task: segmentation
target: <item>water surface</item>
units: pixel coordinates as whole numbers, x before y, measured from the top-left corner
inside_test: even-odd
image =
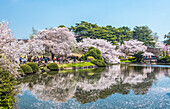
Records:
[[[116,65],[105,68],[81,70],[75,70],[55,72],[50,72],[47,74],[42,75],[38,74],[28,76],[20,80],[19,88],[19,92],[17,97],[18,99],[18,107],[22,109],[71,109],[75,108],[88,109],[112,109],[121,108],[132,109],[143,108],[141,109],[147,108],[160,109],[158,108],[166,109],[170,109],[170,68],[166,66],[142,65],[143,66],[137,65]]]

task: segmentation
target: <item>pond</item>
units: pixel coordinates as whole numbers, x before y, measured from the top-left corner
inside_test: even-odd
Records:
[[[157,66],[147,65],[115,65],[105,68],[92,69],[80,70],[75,70],[55,72],[50,72],[47,74],[36,74],[25,77],[20,80],[20,84],[18,86],[19,93],[17,95],[17,107],[24,109],[71,109],[75,108],[86,109],[107,109],[124,108],[128,109],[147,108],[151,108],[155,109],[157,108],[170,109],[170,69],[168,65],[163,66],[155,65]]]

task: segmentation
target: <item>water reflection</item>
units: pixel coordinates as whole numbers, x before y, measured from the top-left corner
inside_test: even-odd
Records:
[[[151,87],[152,87],[153,83],[156,83],[157,79],[165,75],[169,77],[170,77],[170,74],[167,72],[170,72],[170,69],[147,66],[139,66],[116,65],[105,68],[83,70],[75,70],[56,72],[49,72],[48,74],[40,75],[34,75],[28,76],[20,80],[21,84],[19,86],[21,87],[20,94],[24,93],[26,90],[30,90],[33,95],[38,99],[44,101],[48,101],[52,100],[54,102],[58,102],[56,103],[62,102],[62,103],[74,98],[78,101],[83,104],[98,100],[99,99],[104,99],[111,95],[115,93],[124,94],[129,94],[131,90],[136,95],[142,95],[146,94]]]

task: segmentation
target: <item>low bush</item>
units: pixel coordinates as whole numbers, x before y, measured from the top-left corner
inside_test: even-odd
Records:
[[[160,58],[161,59],[157,62],[166,63],[170,63],[170,57],[164,57]]]
[[[32,62],[28,62],[27,65],[29,65],[32,69],[34,73],[38,72],[39,71],[39,67],[36,63]]]
[[[101,55],[101,51],[100,50],[93,47],[89,47],[87,52],[83,55],[82,55],[81,59],[84,60],[88,60],[86,59],[90,56],[94,57],[94,58],[99,60],[103,60],[102,56]]]
[[[51,63],[47,65],[47,68],[52,71],[59,70],[59,68],[57,64],[55,63]]]
[[[24,64],[26,65],[20,65],[20,67],[23,71],[25,74],[28,74],[33,73],[33,72],[32,68],[28,65]]]
[[[102,60],[101,60],[96,59],[92,60],[91,64],[92,63],[99,67],[106,67],[106,65],[104,61]]]

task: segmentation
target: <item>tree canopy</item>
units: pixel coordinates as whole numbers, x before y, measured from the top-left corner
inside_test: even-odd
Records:
[[[117,28],[110,25],[104,26],[99,26],[96,24],[89,23],[84,21],[79,22],[81,23],[76,23],[76,25],[75,26],[71,26],[70,30],[72,30],[76,35],[76,39],[78,42],[85,38],[98,39],[104,39],[111,42],[114,45],[116,45],[118,41],[118,43],[122,43],[131,39],[135,39],[144,42],[145,45],[154,46],[154,43],[152,41],[155,39],[154,36],[155,35],[149,27],[145,26],[136,26],[133,31],[128,27],[124,26]]]
[[[98,39],[104,39],[113,43],[114,44],[116,44],[117,40],[119,42],[122,42],[124,40],[128,40],[132,38],[133,33],[130,29],[130,28],[124,26],[119,28],[112,27],[111,25],[103,26],[99,26],[96,24],[89,23],[84,21],[81,21],[81,23],[76,23],[76,26],[71,26],[70,30],[71,29],[76,35],[76,38],[78,42],[85,38]]]
[[[154,46],[155,43],[151,42],[154,40],[152,32],[151,28],[150,30],[148,26],[137,26],[134,28],[133,35],[133,39],[138,39],[136,40],[141,41],[145,43],[145,45]]]

